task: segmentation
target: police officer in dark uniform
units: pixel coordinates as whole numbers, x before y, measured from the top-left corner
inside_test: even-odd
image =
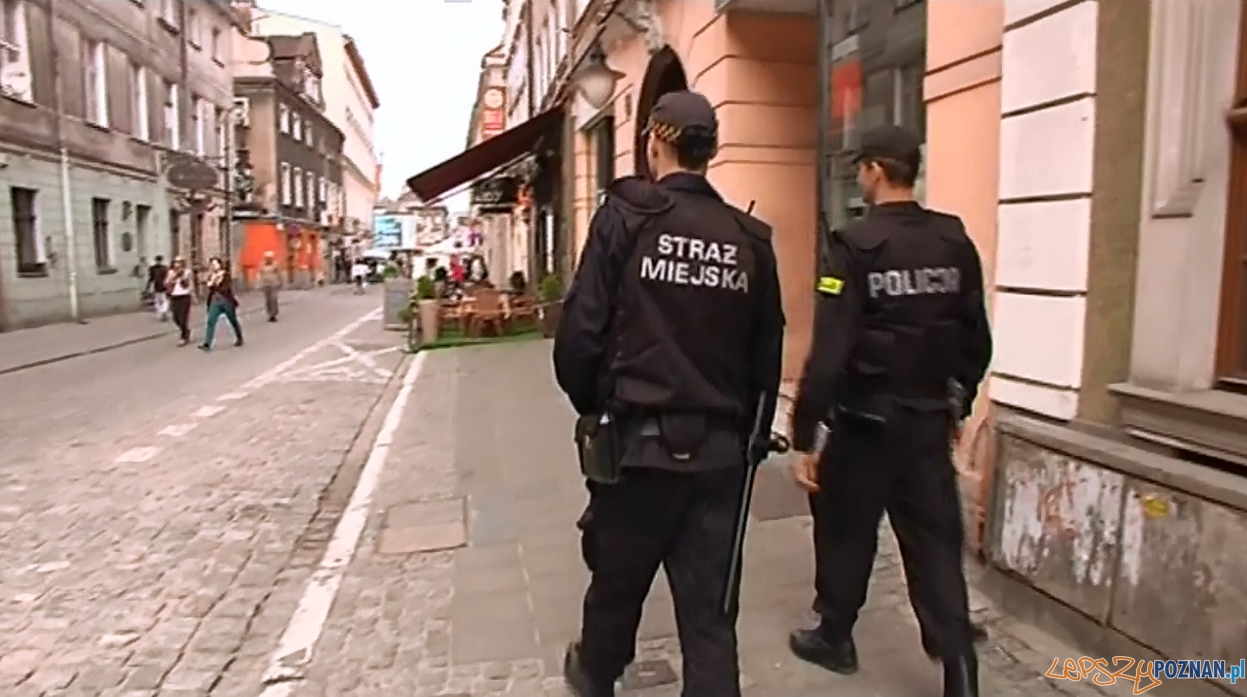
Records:
[[[819,512],[816,556],[819,626],[791,634],[790,645],[796,656],[836,672],[851,673],[859,666],[851,633],[867,593],[882,514],[887,511],[901,551],[911,601],[920,624],[925,651],[944,665],[944,694],[948,697],[978,696],[977,666],[962,562],[963,526],[951,449],[989,363],[992,343],[986,316],[981,262],[960,218],[927,210],[913,200],[913,186],[921,164],[920,141],[904,128],[888,126],[864,132],[857,160],[859,182],[870,208],[865,218],[834,234],[825,274],[818,280],[814,339],[794,408],[792,446],[800,453],[793,466],[797,481],[814,493]],[[830,432],[820,425],[830,416]]]
[[[779,384],[784,320],[769,226],[726,203],[704,176],[717,147],[717,119],[712,105],[700,94],[683,90],[660,97],[647,124],[649,158],[655,181],[630,176],[616,181],[593,218],[575,278],[564,301],[554,348],[555,377],[582,419],[607,421],[618,435],[618,480],[591,479],[589,506],[581,522],[583,551],[592,576],[584,601],[581,638],[568,649],[564,669],[567,683],[579,697],[614,696],[614,683],[633,659],[643,605],[660,565],[665,569],[672,591],[683,656],[683,694],[687,697],[736,697],[740,694],[734,601],[725,612],[722,589],[733,566],[734,539],[751,426],[763,422],[769,434]],[[734,599],[739,587],[726,591]]]

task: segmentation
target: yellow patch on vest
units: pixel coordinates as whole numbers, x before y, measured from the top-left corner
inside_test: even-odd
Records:
[[[818,279],[817,292],[832,295],[838,295],[842,292],[845,282],[841,279],[829,276],[825,276]]]

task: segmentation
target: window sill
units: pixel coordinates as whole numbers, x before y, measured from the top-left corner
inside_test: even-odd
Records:
[[[1214,389],[1180,393],[1175,393],[1128,383],[1117,383],[1109,388],[1122,402],[1121,422],[1128,428],[1137,430],[1136,437],[1161,443],[1177,449],[1183,449],[1247,466],[1247,395]]]
[[[166,19],[162,17],[157,19],[157,23],[167,32],[172,35],[178,35],[181,33],[179,28]]]
[[[88,119],[83,119],[84,124],[93,129],[98,130],[102,132],[110,132],[110,128],[107,125],[94,122]]]
[[[49,272],[45,266],[40,268],[19,268],[17,274],[19,278],[45,278],[49,276]]]
[[[221,58],[217,57],[213,57],[212,61],[220,67],[224,67],[225,65],[224,61]]]
[[[118,273],[117,269],[113,267],[97,267],[97,275],[113,275]]]
[[[26,107],[37,108],[37,104],[33,102],[33,96],[30,98],[0,92],[0,97],[7,100]]]
[[[196,41],[192,40],[187,42],[190,47],[197,51],[202,51],[202,45]]]

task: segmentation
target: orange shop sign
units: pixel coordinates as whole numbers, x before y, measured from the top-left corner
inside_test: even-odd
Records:
[[[481,139],[487,139],[502,133],[505,129],[506,93],[503,87],[488,87],[482,96]]]

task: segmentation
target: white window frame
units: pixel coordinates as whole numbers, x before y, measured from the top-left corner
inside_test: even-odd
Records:
[[[301,116],[296,113],[292,113],[292,134],[295,139],[301,141],[303,137],[302,120]]]
[[[192,96],[192,117],[193,121],[192,125],[194,141],[194,150],[196,155],[203,157],[206,153],[206,125],[205,121],[206,101],[196,96]]]
[[[109,127],[107,77],[107,51],[105,42],[87,39],[84,45],[85,57],[84,64],[84,83],[86,95],[85,117],[88,122],[105,128]]]
[[[25,101],[30,102],[33,96],[25,6],[24,0],[0,0],[0,94]]]
[[[315,174],[309,170],[305,175],[306,179],[307,209],[315,213],[316,203]]]
[[[328,181],[322,176],[318,179],[319,191],[319,199],[328,205],[329,199]]]
[[[177,0],[160,0],[161,4],[160,11],[160,18],[175,28],[179,28],[177,6]]]
[[[222,61],[221,48],[221,43],[223,36],[222,30],[218,27],[212,27],[210,41],[210,50],[211,58],[219,62]]]
[[[304,132],[305,138],[305,142],[309,145],[314,145],[314,140],[313,123],[309,122],[305,124]]]
[[[163,110],[168,147],[177,150],[180,146],[181,139],[180,122],[180,100],[179,87],[176,83],[165,81],[166,99]]]
[[[135,119],[134,123],[135,137],[145,141],[150,141],[151,137],[150,120],[150,111],[147,69],[142,65],[137,63],[132,60],[130,64],[130,74],[134,89],[134,102],[133,106]]]
[[[289,107],[284,104],[279,104],[279,128],[282,134],[290,134],[290,127],[291,115]]]
[[[292,181],[294,189],[294,207],[303,207],[304,203],[303,190],[303,176],[301,167],[293,167]]]
[[[293,200],[293,193],[291,181],[291,166],[287,163],[282,162],[281,165],[281,187],[280,200],[282,205],[291,205]]]

